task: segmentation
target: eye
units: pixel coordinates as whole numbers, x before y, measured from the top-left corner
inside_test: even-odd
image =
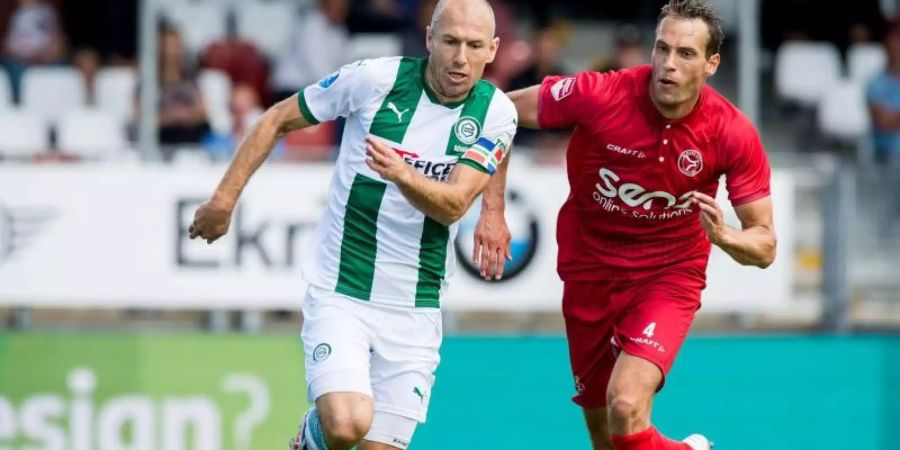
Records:
[[[684,50],[680,52],[681,57],[688,59],[692,58],[694,56],[694,52],[685,50]]]

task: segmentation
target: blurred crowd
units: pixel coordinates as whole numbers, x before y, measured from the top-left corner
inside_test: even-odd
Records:
[[[354,59],[395,54],[425,57],[424,31],[438,0],[159,0],[158,35],[158,139],[166,148],[203,150],[203,155],[226,158],[267,106],[287,97]],[[140,109],[138,103],[138,0],[9,0],[0,2],[1,63],[9,89],[7,110],[33,111],[31,103],[39,103],[28,87],[29,72],[61,72],[77,73],[84,94],[75,107],[114,114],[114,123],[122,123],[125,146],[133,146]],[[648,63],[656,14],[664,0],[626,2],[493,0],[502,50],[484,76],[503,89],[516,89],[539,83],[546,75],[571,73],[578,70],[614,70]],[[762,0],[762,44],[773,55],[787,42],[827,42],[843,55],[859,43],[878,48],[883,62],[860,89],[866,93],[867,134],[878,158],[900,155],[900,26],[883,18],[889,13],[878,0],[841,1],[837,0]],[[331,123],[290,135],[276,150],[278,156],[290,159],[330,158],[342,124]],[[30,159],[66,159],[65,136],[52,114],[45,114],[48,147],[27,155]],[[521,131],[518,145],[560,150],[566,146],[566,133]],[[711,1],[730,13],[725,22],[734,37],[737,1]],[[560,162],[560,151],[547,151],[546,163]],[[607,45],[584,42],[602,35]],[[1,141],[0,158],[9,157]],[[108,107],[125,102],[127,107]],[[724,58],[734,65],[734,56]]]

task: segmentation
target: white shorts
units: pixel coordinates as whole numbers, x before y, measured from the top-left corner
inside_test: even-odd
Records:
[[[313,402],[322,395],[333,392],[357,392],[372,396],[376,415],[380,412],[425,423],[435,371],[440,361],[439,349],[442,341],[441,313],[439,309],[410,309],[373,304],[353,299],[329,290],[310,286],[303,307],[304,321],[302,331],[309,402]]]

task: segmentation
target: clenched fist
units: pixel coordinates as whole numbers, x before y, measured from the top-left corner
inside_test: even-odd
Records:
[[[188,230],[190,239],[193,239],[199,236],[210,244],[222,236],[226,234],[229,228],[233,211],[233,207],[213,199],[202,204],[195,213],[193,221]]]

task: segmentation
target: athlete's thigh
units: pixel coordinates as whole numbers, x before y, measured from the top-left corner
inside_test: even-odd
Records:
[[[705,284],[702,275],[693,270],[684,270],[676,267],[671,269],[664,274],[652,277],[635,284],[631,294],[632,298],[629,310],[615,325],[615,337],[616,345],[627,354],[648,361],[657,367],[661,376],[658,388],[661,388],[688,333],[696,312],[700,306],[700,296]]]
[[[357,309],[351,300],[325,290],[309,288],[303,307],[304,319],[302,333],[309,401],[314,402],[322,395],[337,392],[347,392],[363,394],[372,397],[370,374],[370,357],[371,342],[370,333],[365,323],[359,319]]]
[[[611,443],[609,429],[608,410],[605,406],[598,408],[587,408],[583,409],[585,420],[590,436],[594,450],[614,450]]]
[[[606,388],[616,359],[611,342],[615,320],[620,314],[620,297],[617,293],[619,289],[617,283],[610,281],[595,281],[593,282],[566,282],[564,286],[563,309],[571,367],[574,377],[576,394],[572,399],[575,404],[587,409],[601,408],[606,406]]]
[[[426,312],[416,311],[394,311],[381,317],[377,325],[375,341],[373,348],[371,372],[375,411],[399,416],[422,422],[426,420],[428,407],[435,378],[433,374],[441,360],[439,352],[442,339],[441,315],[438,309]]]

